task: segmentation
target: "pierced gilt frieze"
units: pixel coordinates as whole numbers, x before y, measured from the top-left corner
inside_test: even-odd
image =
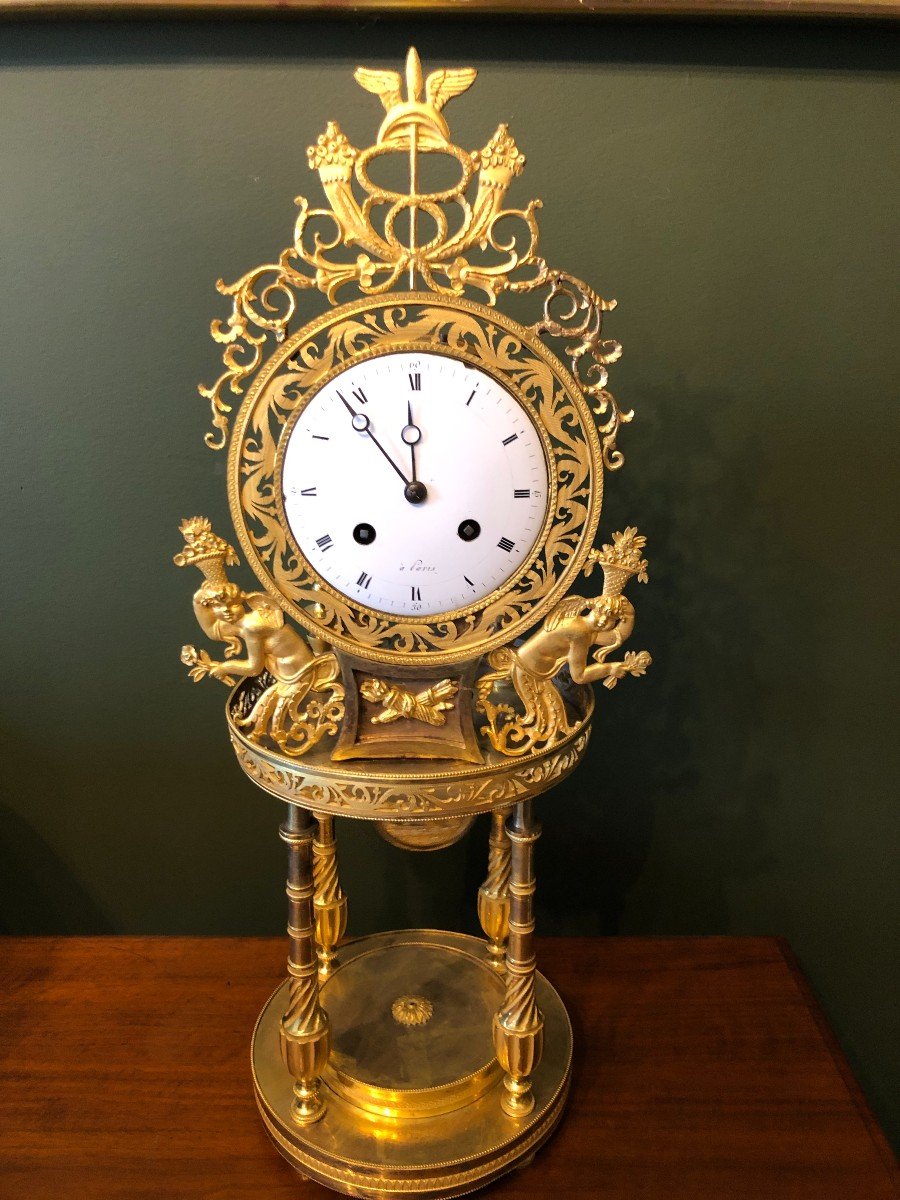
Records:
[[[379,779],[369,770],[365,775],[339,772],[336,764],[300,760],[295,765],[282,760],[273,760],[263,749],[243,741],[236,730],[232,732],[232,745],[241,768],[258,785],[275,795],[316,812],[370,819],[444,817],[484,812],[542,793],[567,776],[582,759],[589,738],[588,713],[576,735],[545,753],[508,764],[502,773],[497,773],[496,764],[487,764],[480,770],[465,765],[439,776],[417,777],[407,772],[402,779]]]

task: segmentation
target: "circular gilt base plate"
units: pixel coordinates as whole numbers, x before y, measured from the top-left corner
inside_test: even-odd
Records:
[[[491,1032],[493,1014],[501,1007],[504,994],[503,980],[484,956],[419,941],[381,945],[365,949],[338,967],[322,988],[321,999],[332,1024],[332,1049],[324,1079],[337,1094],[376,1115],[416,1117],[454,1111],[475,1099],[500,1079],[501,1073],[494,1054]]]
[[[265,1125],[280,1152],[298,1171],[341,1193],[362,1197],[451,1197],[469,1193],[529,1160],[557,1125],[568,1088],[572,1045],[571,1028],[561,999],[543,976],[536,976],[538,1000],[545,1022],[543,1058],[533,1078],[535,1109],[526,1117],[515,1121],[501,1112],[502,1076],[491,1045],[491,1018],[504,994],[500,977],[488,964],[484,941],[459,934],[416,930],[377,935],[346,944],[340,951],[342,964],[323,987],[322,1000],[332,1023],[333,1050],[322,1088],[327,1112],[315,1125],[299,1126],[291,1119],[291,1080],[280,1058],[279,1021],[287,1001],[287,982],[274,993],[261,1014],[253,1038],[252,1059],[256,1097]]]

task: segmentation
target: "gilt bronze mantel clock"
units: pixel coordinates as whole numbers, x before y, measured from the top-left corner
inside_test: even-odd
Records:
[[[332,121],[307,153],[328,201],[318,210],[301,198],[292,243],[277,259],[217,288],[233,302],[228,320],[211,325],[225,369],[202,393],[213,410],[209,446],[228,450],[228,494],[237,540],[262,589],[248,591],[227,576],[239,553],[202,518],[185,520],[177,563],[203,572],[193,609],[204,634],[226,646],[221,662],[189,644],[181,655],[195,681],[210,675],[230,686],[226,719],[238,762],[253,782],[288,805],[280,834],[289,847],[289,976],[264,1007],[252,1039],[253,1078],[262,1119],[280,1152],[304,1175],[350,1195],[456,1197],[528,1162],[559,1121],[569,1085],[572,1036],[564,1005],[534,963],[533,799],[571,772],[585,752],[594,705],[591,684],[645,673],[648,653],[619,650],[632,633],[635,612],[623,589],[632,576],[646,581],[645,540],[631,527],[596,547],[604,471],[619,468],[618,427],[631,419],[605,387],[620,346],[601,336],[602,317],[614,304],[538,256],[537,200],[520,209],[504,207],[509,186],[525,162],[505,124],[476,152],[453,144],[443,109],[476,80],[472,69],[442,69],[425,76],[412,49],[404,72],[360,68],[354,77],[386,110],[374,146],[357,150]],[[451,845],[484,811],[492,814],[487,873],[476,902],[485,939],[418,929],[343,941],[348,908],[336,859],[335,817],[369,820],[395,845],[422,851]],[[512,294],[535,304],[532,325],[504,316],[499,303]],[[295,329],[305,292],[327,299],[325,313]],[[601,569],[602,595],[570,595],[573,584]],[[406,190],[392,190],[377,179],[400,156]],[[443,190],[427,182],[440,159],[456,173]]]

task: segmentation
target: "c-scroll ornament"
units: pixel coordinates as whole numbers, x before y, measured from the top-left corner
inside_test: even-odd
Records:
[[[652,660],[648,652],[626,652],[621,661],[608,659],[632,634],[635,616],[634,607],[622,591],[632,575],[647,583],[647,562],[642,556],[647,541],[633,526],[614,534],[612,543],[592,551],[584,571],[589,575],[596,564],[604,571],[604,592],[596,598],[569,596],[554,608],[539,630],[518,647],[504,647],[487,655],[492,670],[481,676],[476,686],[477,706],[488,719],[481,731],[496,751],[512,757],[525,754],[540,746],[551,745],[569,735],[578,722],[568,714],[566,703],[554,680],[565,665],[574,684],[589,684],[600,680],[610,690],[624,675],[643,676]],[[494,704],[491,698],[496,687],[504,682],[513,686],[521,708],[505,703]]]
[[[195,682],[209,675],[232,687],[238,679],[260,677],[261,689],[245,712],[235,718],[235,722],[255,744],[264,745],[268,738],[284,754],[299,757],[326,736],[336,734],[344,712],[344,691],[336,657],[324,644],[314,641],[312,647],[286,620],[279,606],[265,593],[244,591],[226,576],[225,565],[238,565],[237,553],[225,540],[214,534],[207,518],[197,517],[182,522],[180,529],[186,544],[173,560],[177,566],[197,565],[205,580],[193,597],[194,616],[210,639],[226,642],[225,661],[213,661],[206,652],[186,644],[180,655]],[[237,659],[243,643],[246,657]]]

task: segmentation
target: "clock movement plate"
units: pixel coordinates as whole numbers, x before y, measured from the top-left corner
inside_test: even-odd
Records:
[[[253,680],[240,683],[233,691],[226,707],[230,737],[240,766],[258,787],[281,799],[322,813],[394,823],[453,821],[540,795],[567,776],[579,764],[587,747],[594,704],[592,688],[569,684],[560,686],[570,719],[570,731],[548,744],[515,757],[504,756],[484,744],[481,763],[436,759],[361,759],[353,761],[333,761],[331,744],[322,741],[300,757],[291,757],[248,737],[235,722],[244,692],[255,686]],[[497,688],[498,702],[515,703],[514,692]]]
[[[513,1119],[501,1112],[502,1073],[493,1053],[491,1019],[503,1002],[503,977],[488,964],[484,941],[461,934],[413,930],[375,935],[345,944],[340,950],[341,964],[321,989],[321,1001],[332,1026],[332,1052],[323,1078],[326,1112],[314,1125],[298,1126],[291,1117],[292,1079],[280,1058],[279,1025],[287,1003],[287,981],[274,993],[261,1014],[254,1034],[252,1056],[255,1093],[267,1130],[284,1157],[302,1174],[347,1194],[370,1197],[448,1197],[466,1194],[529,1160],[553,1130],[561,1114],[568,1087],[572,1045],[571,1027],[561,999],[541,974],[536,976],[537,1001],[544,1015],[544,1055],[533,1077],[535,1108],[526,1118]]]

